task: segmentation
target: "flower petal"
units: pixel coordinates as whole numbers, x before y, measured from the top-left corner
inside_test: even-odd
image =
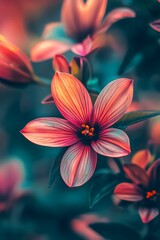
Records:
[[[43,32],[42,37],[45,40],[53,40],[57,41],[71,44],[75,43],[74,39],[73,39],[67,35],[67,34],[64,27],[63,23],[59,22],[58,23],[56,22],[52,22],[54,23],[50,23],[46,25]]]
[[[132,158],[132,163],[133,163],[144,169],[146,168],[146,167],[150,162],[151,160],[152,162],[152,157],[150,151],[147,149],[143,149],[145,150],[141,150],[139,151],[135,154],[134,155]]]
[[[57,54],[59,54],[63,53],[67,51],[71,48],[72,44],[51,40],[46,40],[38,43],[31,49],[31,57],[32,61],[38,62],[39,61],[43,61],[52,58]]]
[[[33,79],[34,77],[33,75],[26,72],[21,69],[13,63],[8,63],[3,60],[0,59],[0,64],[1,68],[0,75],[0,81],[4,82],[2,83],[15,84],[26,84],[30,83]]]
[[[102,155],[112,157],[119,157],[127,155],[130,153],[130,144],[129,139],[125,132],[122,131],[122,130],[111,128],[107,129],[106,129],[100,132],[99,137],[99,141],[98,139],[95,143],[94,140],[91,144],[91,145],[96,152]]]
[[[54,102],[54,100],[51,94],[47,96],[42,100],[42,102],[40,103],[45,104],[53,104]]]
[[[60,169],[62,178],[69,187],[81,186],[91,178],[95,170],[97,161],[97,154],[88,146],[82,145],[81,143],[77,143],[69,148],[64,155],[62,160]]]
[[[66,73],[70,73],[70,68],[69,64],[66,59],[63,55],[58,55],[59,54],[55,55],[55,56],[53,60],[53,67],[55,71],[66,72]]]
[[[94,105],[94,123],[98,123],[101,127],[108,127],[112,125],[120,119],[124,114],[127,110],[132,101],[133,93],[133,80],[132,80],[125,78],[120,78],[108,84],[100,93]]]
[[[154,22],[150,23],[150,27],[155,30],[155,31],[160,32],[160,19],[155,20]]]
[[[100,27],[97,28],[97,32],[98,34],[101,33],[105,32],[109,29],[111,25],[120,20],[126,18],[131,18],[135,17],[135,12],[133,10],[126,8],[118,8],[114,10],[109,13],[106,17],[103,22],[100,26]]]
[[[36,119],[28,123],[21,131],[22,134],[30,141],[36,144],[44,146],[53,147],[69,146],[77,142],[78,142],[78,138],[76,136],[75,129],[69,122],[64,119],[57,118],[53,118],[49,117],[51,118],[42,118]]]
[[[140,216],[143,223],[147,223],[154,219],[159,213],[159,210],[156,208],[147,208],[149,209],[145,208],[140,208],[139,211]]]
[[[128,178],[133,181],[136,185],[140,185],[139,184],[144,186],[148,186],[149,180],[149,178],[145,171],[145,170],[134,164],[125,164],[123,167],[123,169]]]
[[[147,172],[148,176],[149,174],[150,181],[150,185],[156,189],[158,188],[159,190],[160,176],[160,159],[158,160],[156,160],[149,168]]]
[[[137,186],[135,184],[124,182],[125,183],[121,183],[117,185],[114,191],[114,194],[119,198],[122,200],[131,201],[135,202],[140,201],[143,199],[143,195],[141,189]]]
[[[92,36],[89,36],[86,38],[80,43],[73,45],[72,50],[71,48],[72,52],[73,52],[81,56],[86,56],[97,49],[98,48],[100,48],[106,45],[109,45],[111,43],[111,38],[107,36],[100,34],[101,35],[97,35],[90,37]],[[113,42],[112,40],[112,44]],[[113,40],[113,37],[112,39]]]
[[[89,33],[92,30],[99,24],[105,13],[107,2],[107,0],[101,0],[101,4],[99,4],[99,1],[88,0],[85,4],[83,0],[75,0],[77,1],[71,0],[65,0],[63,4],[62,11],[62,20],[64,24],[66,30],[69,35],[73,37],[76,37],[84,33],[85,34]]]
[[[0,44],[1,60],[4,60],[7,64],[11,63],[13,64],[27,73],[29,73],[29,74],[33,72],[32,66],[29,59],[21,50],[11,43],[2,35],[0,35]]]
[[[85,56],[92,52],[93,45],[93,41],[89,35],[88,37],[84,39],[82,43],[78,43],[74,45],[73,46],[71,50],[76,54],[80,55],[81,56]]]
[[[76,78],[72,75],[67,73],[56,72],[55,76],[53,78],[51,86],[51,90],[53,98],[57,107],[61,113],[68,121],[72,123],[78,127],[81,127],[81,125],[90,122],[90,120],[92,112],[92,102],[89,94],[83,84]]]

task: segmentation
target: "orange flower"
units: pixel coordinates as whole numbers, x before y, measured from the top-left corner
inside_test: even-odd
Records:
[[[42,118],[36,119],[28,123],[21,132],[28,140],[40,145],[52,147],[61,147],[70,146],[62,158],[61,167],[61,176],[68,186],[80,186],[89,180],[93,174],[95,170],[97,162],[97,153],[106,156],[115,157],[119,157],[127,155],[130,153],[130,143],[128,137],[124,131],[111,126],[122,117],[131,103],[133,95],[133,81],[123,78],[114,81],[108,84],[101,92],[97,98],[93,106],[90,96],[83,84],[71,74],[65,73],[57,72],[52,81],[51,88],[52,96],[59,111],[65,119],[59,118]]]

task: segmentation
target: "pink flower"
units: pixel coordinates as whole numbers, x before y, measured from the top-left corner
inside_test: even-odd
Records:
[[[126,174],[126,175],[131,181],[131,183],[127,182],[120,183],[120,184],[115,187],[114,193],[119,199],[133,202],[137,203],[137,208],[138,206],[140,216],[144,224],[150,221],[154,218],[159,214],[160,192],[159,182],[160,180],[160,176],[159,172],[160,168],[160,160],[157,160],[147,171],[134,164],[125,164],[124,166],[124,170]]]
[[[123,78],[114,81],[108,84],[101,92],[97,98],[93,107],[90,96],[83,84],[72,75],[65,73],[57,72],[53,78],[51,86],[51,90],[53,98],[58,109],[65,119],[59,118],[42,118],[36,119],[28,123],[21,132],[26,138],[34,143],[44,146],[55,147],[61,147],[70,146],[63,156],[60,169],[62,177],[68,186],[80,186],[89,180],[93,174],[95,170],[97,162],[97,153],[107,156],[114,157],[119,157],[127,155],[130,153],[130,145],[128,137],[122,130],[117,129],[113,126],[124,114],[131,103],[133,94],[133,81]]]
[[[21,50],[9,42],[8,43],[7,39],[0,35],[0,53],[1,51],[0,58],[0,65],[1,69],[0,74],[0,81],[7,84],[18,85],[24,85],[30,83],[34,80],[35,76],[29,59]]]
[[[19,196],[20,194],[19,186],[23,180],[24,175],[23,170],[23,168],[20,162],[15,160],[14,161],[10,161],[6,163],[2,164],[1,163],[0,170],[0,211],[4,210],[8,207],[9,207],[12,201],[13,200]]]
[[[42,61],[54,57],[58,53],[62,53],[71,50],[75,53],[83,56],[87,55],[91,52],[100,47],[106,45],[108,40],[104,34],[110,27],[114,23],[119,20],[126,18],[135,17],[135,13],[131,10],[126,8],[120,8],[116,9],[109,13],[107,17],[104,18],[105,13],[107,4],[107,0],[87,0],[86,4],[83,0],[64,0],[62,8],[61,17],[62,22],[55,23],[51,23],[46,26],[43,34],[44,40],[33,47],[31,53],[31,57],[33,61]]]

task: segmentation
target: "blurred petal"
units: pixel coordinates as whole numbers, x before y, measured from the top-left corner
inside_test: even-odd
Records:
[[[67,32],[70,36],[76,37],[78,34],[78,36],[84,33],[85,34],[89,33],[91,31],[99,24],[105,13],[107,2],[107,0],[101,0],[101,4],[99,4],[99,1],[87,0],[86,4],[83,0],[75,0],[77,1],[71,0],[65,0],[63,4],[62,13],[62,20],[65,26],[65,28]]]
[[[150,151],[147,149],[143,149],[145,150],[141,150],[139,151],[135,154],[134,155],[132,158],[132,163],[133,163],[144,169],[146,168],[146,167],[152,159],[152,157]]]
[[[154,29],[155,31],[160,32],[160,19],[155,20],[154,22],[150,23],[150,27]]]
[[[85,39],[84,39],[82,43],[80,43],[73,45],[72,50],[71,48],[72,52],[74,52],[76,54],[80,55],[81,56],[85,56],[89,54],[91,51],[92,53],[93,42],[90,36],[89,36]]]
[[[42,36],[44,39],[48,39],[48,34],[49,36],[51,32],[55,30],[53,29],[57,29],[57,27],[59,27],[63,26],[63,23],[59,22],[51,22],[53,23],[49,23],[45,25],[44,30]]]
[[[71,223],[72,228],[75,233],[76,231],[76,233],[84,238],[85,238],[85,240],[103,240],[105,239],[96,232],[88,226],[94,223],[102,223],[107,222],[107,219],[103,217],[98,216],[94,214],[83,214],[85,215],[81,215],[80,218],[73,219]]]
[[[59,54],[63,53],[67,51],[71,48],[72,45],[68,43],[62,42],[51,40],[45,40],[47,41],[42,41],[34,46],[31,51],[31,57],[32,61],[38,62],[39,61],[43,61],[52,58],[57,54]]]
[[[146,170],[144,170],[138,166],[134,164],[125,164],[123,167],[123,169],[128,178],[133,181],[133,183],[137,184],[138,185],[148,186],[149,180],[149,178],[145,171]]]
[[[122,200],[131,201],[135,202],[140,201],[143,199],[143,195],[141,189],[137,186],[135,184],[129,183],[125,182],[127,183],[121,183],[115,187],[114,194],[119,198]]]
[[[120,78],[110,83],[102,90],[97,98],[95,103],[94,106],[94,123],[98,123],[101,127],[108,127],[112,125],[120,119],[124,114],[126,112],[132,101],[133,93],[133,81],[129,79],[125,78]]]
[[[160,121],[153,121],[150,126],[150,138],[153,143],[159,146],[160,144]]]
[[[73,52],[81,56],[86,56],[97,49],[98,48],[100,48],[108,44],[108,46],[111,42],[111,38],[107,38],[105,35],[99,34],[101,35],[97,35],[90,37],[92,36],[89,36],[86,38],[80,43],[73,45],[72,50],[71,48],[72,52]],[[113,38],[112,39],[113,41]]]
[[[106,31],[110,28],[111,25],[120,20],[126,18],[131,18],[135,17],[135,12],[133,10],[126,8],[118,8],[114,10],[109,13],[106,17],[103,22],[97,30],[97,33],[102,33]]]
[[[59,110],[64,117],[70,122],[79,127],[83,124],[90,122],[90,120],[92,112],[92,102],[89,94],[83,84],[76,78],[72,75],[67,73],[56,72],[55,76],[53,78],[51,86],[51,91],[56,105]]]
[[[71,44],[75,43],[75,40],[69,36],[68,35],[66,32],[65,28],[63,24],[64,23],[57,22],[59,23],[55,22],[54,23],[50,23],[45,26],[44,31],[42,35],[42,38],[45,40],[53,40],[66,43]]]
[[[95,143],[94,140],[91,144],[91,145],[96,152],[102,155],[112,157],[119,157],[127,155],[130,153],[130,144],[129,139],[125,132],[122,131],[122,130],[111,128],[107,129],[106,129],[100,132],[99,137],[99,138]]]
[[[53,104],[54,102],[52,95],[49,95],[47,96],[43,99],[41,103],[44,104]]]
[[[29,73],[33,71],[29,58],[18,48],[14,45],[9,42],[4,36],[0,35],[0,47],[1,57],[0,55],[1,60],[2,60],[9,64],[11,63],[20,68],[24,71]]]
[[[69,146],[77,142],[79,140],[76,136],[75,129],[69,122],[64,119],[57,118],[53,118],[49,117],[51,118],[42,118],[36,119],[28,123],[21,131],[22,134],[30,141],[36,144],[44,146],[53,147]]]
[[[24,170],[22,165],[20,161],[14,160],[5,163],[1,165],[0,172],[0,194],[2,197],[11,194],[15,190],[22,181],[24,176]]]
[[[148,173],[150,179],[150,183],[152,187],[157,188],[159,189],[160,177],[160,159],[158,160],[156,160],[149,168],[147,172],[147,175]]]
[[[62,159],[60,170],[61,170],[61,175],[66,184],[70,187],[81,186],[91,178],[95,170],[97,161],[97,154],[88,146],[82,145],[81,143],[77,143],[69,148],[64,155]]]
[[[30,74],[29,73],[24,71],[20,68],[18,66],[14,65],[14,61],[13,63],[8,63],[3,60],[0,59],[0,64],[1,68],[0,75],[0,81],[4,82],[5,83],[12,84],[17,83],[22,84],[26,84],[32,81],[34,77]]]
[[[70,73],[70,68],[69,64],[66,59],[63,55],[58,55],[59,54],[55,55],[55,56],[53,60],[53,67],[55,71],[66,72],[66,73]]]
[[[143,223],[147,223],[154,219],[159,213],[159,210],[156,208],[147,208],[149,209],[145,208],[140,208],[139,211],[140,216]]]

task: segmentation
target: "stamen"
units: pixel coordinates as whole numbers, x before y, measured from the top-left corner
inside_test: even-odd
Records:
[[[93,127],[89,128],[91,127],[87,124],[83,124],[80,126],[83,126],[81,127],[85,129],[81,131],[81,134],[86,136],[93,137],[94,135],[94,131],[95,129]]]
[[[152,192],[147,192],[146,195],[147,200],[148,199],[156,195],[157,195],[157,191],[155,190],[150,191]]]

